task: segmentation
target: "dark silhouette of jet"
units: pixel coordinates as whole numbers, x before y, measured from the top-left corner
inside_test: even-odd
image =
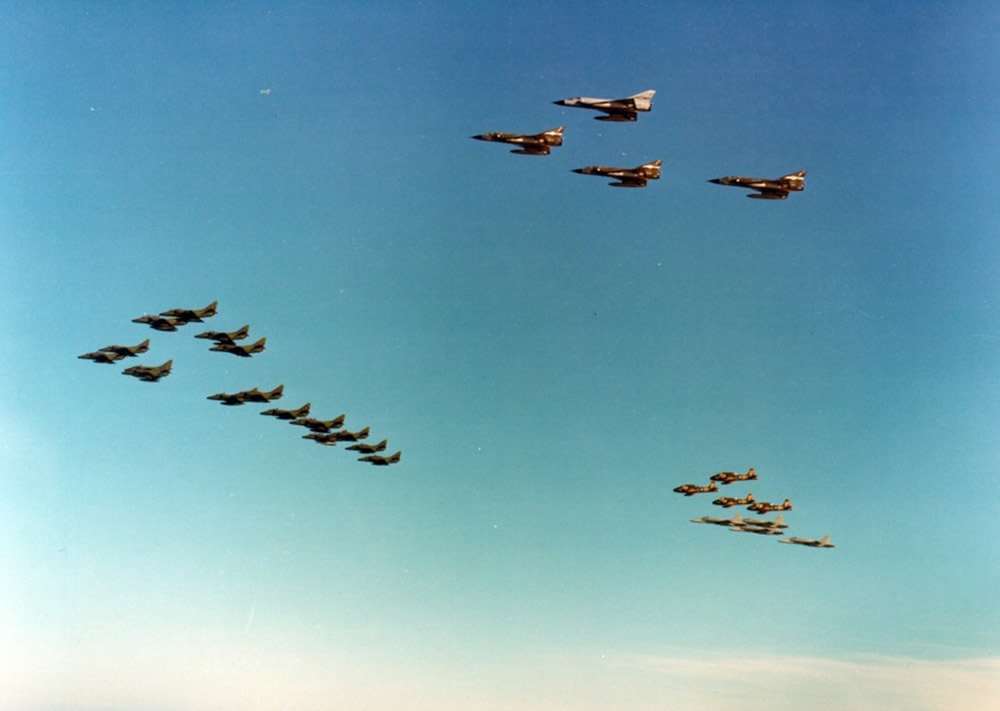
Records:
[[[211,351],[230,353],[237,356],[244,357],[250,357],[265,350],[266,338],[262,338],[252,344],[247,346],[234,343],[217,343],[210,348]]]
[[[204,319],[216,315],[217,300],[202,309],[191,309],[177,308],[168,310],[160,313],[160,316],[175,318],[185,323],[194,322],[200,322]]]
[[[131,322],[149,325],[152,329],[160,331],[169,332],[175,331],[181,326],[186,325],[187,322],[179,319],[154,315],[144,315],[134,319]]]
[[[111,345],[98,349],[103,352],[112,352],[120,355],[124,357],[136,357],[140,354],[147,352],[149,348],[150,339],[146,339],[134,346],[127,346]]]
[[[146,382],[155,382],[171,373],[172,367],[172,358],[159,366],[144,366],[138,365],[127,368],[122,371],[123,374],[132,376]]]
[[[746,196],[755,199],[778,200],[786,199],[790,192],[804,191],[806,171],[803,170],[774,179],[766,179],[737,176],[730,176],[714,179],[707,181],[715,184],[745,188],[755,191]]]
[[[730,484],[736,481],[741,481],[757,479],[755,470],[752,466],[745,475],[734,472],[720,472],[711,476],[710,480],[719,482],[724,485]]]
[[[755,501],[752,493],[748,493],[746,497],[742,498],[730,497],[723,497],[713,500],[713,505],[717,505],[726,508],[730,508],[736,506],[741,506],[751,504]]]
[[[369,436],[369,427],[365,426],[363,429],[353,432],[346,430],[337,430],[330,433],[333,436],[339,441],[347,441],[354,442],[365,439]]]
[[[533,135],[508,133],[491,132],[472,136],[476,140],[505,143],[517,146],[511,153],[529,155],[549,155],[552,147],[562,146],[563,140],[564,126],[559,127]]]
[[[293,420],[308,415],[311,405],[309,402],[297,409],[293,410],[274,408],[265,410],[260,413],[262,415],[275,417],[281,420]]]
[[[601,121],[626,122],[635,122],[639,112],[647,112],[651,110],[651,105],[655,90],[647,90],[622,99],[607,99],[587,97],[575,97],[554,101],[555,104],[568,107],[575,107],[596,110],[607,115],[593,117]]]
[[[289,424],[300,426],[304,426],[314,432],[323,433],[342,427],[346,416],[342,414],[332,419],[324,421],[308,417],[299,418],[293,421]]]
[[[359,457],[358,461],[369,463],[376,466],[387,466],[387,465],[399,462],[401,458],[401,451],[400,451],[388,456],[383,456],[376,454],[372,454],[365,456]]]
[[[683,484],[673,489],[674,492],[682,494],[689,497],[701,493],[713,492],[718,490],[717,484],[715,482],[711,482],[706,486],[701,486],[693,484]]]
[[[301,437],[303,438],[312,440],[318,444],[326,446],[336,446],[337,442],[340,441],[336,436],[337,432],[330,432],[326,433],[320,432],[311,432]]]
[[[78,358],[91,360],[96,363],[110,364],[123,359],[127,356],[118,352],[108,351],[96,351],[79,355]]]
[[[245,404],[246,401],[243,397],[243,393],[221,393],[221,392],[209,396],[205,399],[220,401],[220,404],[227,406],[236,406]]]
[[[283,383],[270,391],[261,391],[256,387],[250,390],[237,393],[247,402],[266,403],[281,398],[283,393]]]
[[[630,169],[626,168],[599,166],[587,166],[583,168],[573,169],[573,172],[586,175],[595,175],[613,179],[609,186],[613,187],[640,188],[646,187],[648,180],[655,180],[660,178],[662,160],[658,160]]]
[[[212,340],[219,344],[235,344],[236,341],[246,339],[249,333],[249,323],[236,330],[231,332],[208,331],[195,335],[195,338]]]
[[[382,441],[376,444],[364,443],[358,443],[347,447],[346,449],[349,450],[357,451],[363,454],[374,454],[385,450],[387,446],[387,440],[383,439]]]

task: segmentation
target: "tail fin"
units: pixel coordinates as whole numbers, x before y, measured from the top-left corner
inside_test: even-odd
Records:
[[[779,514],[774,521],[772,525],[776,527],[779,527],[783,525],[783,515]]]
[[[383,439],[383,440],[375,445],[376,448],[380,451],[384,449],[387,445],[387,439]]]
[[[249,348],[256,351],[260,351],[264,350],[266,342],[266,337],[260,339]]]
[[[820,544],[822,545],[826,545],[830,544],[830,536],[831,535],[827,534],[820,540]]]
[[[301,417],[309,414],[311,407],[311,403],[307,402],[302,406],[295,411],[296,416]]]
[[[172,359],[170,359],[160,366],[159,365],[159,369],[164,370],[170,370],[172,367],[172,363],[173,363]]]
[[[364,438],[368,436],[369,434],[369,429],[371,429],[367,426],[361,430],[356,433],[356,435],[360,438]]]
[[[393,462],[399,462],[401,458],[401,451],[398,451],[389,457],[388,456],[388,461]]]
[[[207,306],[200,310],[206,315],[214,315],[217,309],[218,301],[213,301]]]
[[[283,393],[284,384],[281,384],[275,388],[269,393],[266,393],[273,397],[280,397]]]
[[[148,349],[149,344],[151,339],[147,338],[140,343],[134,348],[139,349]]]
[[[740,525],[743,523],[741,515],[737,513],[732,518],[729,525]]]
[[[646,90],[636,94],[627,98],[638,99],[644,99],[651,100],[654,96],[657,90]]]

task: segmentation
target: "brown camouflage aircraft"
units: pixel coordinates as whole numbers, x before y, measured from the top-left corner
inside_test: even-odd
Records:
[[[201,309],[191,309],[177,308],[168,310],[160,313],[160,316],[175,318],[185,323],[194,322],[200,322],[204,319],[216,315],[217,311],[217,301],[213,301],[211,304]]]
[[[133,346],[127,346],[111,345],[98,349],[102,352],[111,352],[116,353],[124,357],[136,357],[140,354],[148,352],[150,340],[147,338],[140,343]]]
[[[353,432],[346,430],[337,430],[330,433],[333,436],[339,441],[347,441],[354,442],[365,439],[369,436],[369,427],[365,426],[363,429]]]
[[[238,393],[246,402],[266,403],[281,398],[283,393],[283,383],[270,391],[261,391],[256,388]]]
[[[246,401],[243,396],[243,393],[221,393],[221,392],[206,397],[206,399],[220,401],[220,404],[227,406],[236,406],[245,404]]]
[[[806,171],[803,170],[774,179],[765,179],[737,176],[730,176],[714,179],[707,181],[715,184],[745,188],[755,191],[746,196],[755,199],[778,200],[787,199],[789,192],[804,191]]]
[[[752,466],[745,475],[734,472],[720,472],[709,477],[712,481],[716,481],[724,485],[730,484],[736,481],[743,481],[757,479],[757,477],[755,470]]]
[[[645,188],[648,180],[655,180],[660,178],[662,160],[657,160],[631,169],[626,168],[599,166],[587,166],[583,168],[573,169],[573,172],[586,175],[595,175],[614,179],[608,186],[614,187],[633,188]]]
[[[560,126],[534,135],[493,132],[471,136],[473,139],[492,142],[500,142],[518,146],[510,153],[529,155],[549,155],[552,147],[562,146],[563,140],[564,126]]]
[[[131,320],[132,322],[149,325],[152,329],[160,331],[169,332],[175,331],[181,326],[186,325],[187,322],[179,319],[148,314]]]
[[[195,335],[195,338],[212,340],[219,344],[226,344],[233,345],[236,341],[246,339],[249,333],[249,323],[236,330],[231,332],[208,331]]]
[[[770,502],[756,502],[747,507],[748,509],[755,512],[763,514],[773,511],[781,511],[792,510],[792,505],[787,497],[781,504],[774,504]]]
[[[143,366],[139,365],[130,367],[123,370],[122,374],[129,375],[146,382],[155,382],[171,373],[172,367],[172,358],[159,366]]]
[[[266,338],[262,338],[247,347],[240,344],[219,342],[212,346],[209,350],[219,352],[231,353],[231,354],[242,357],[250,357],[254,354],[259,353],[265,350]]]
[[[309,402],[297,409],[291,410],[277,408],[273,408],[262,411],[260,414],[266,416],[272,416],[282,420],[293,420],[308,415],[311,405]]]
[[[336,436],[337,432],[330,432],[326,433],[320,432],[311,432],[301,437],[303,438],[312,440],[318,444],[326,446],[336,446],[337,442],[339,441]]]
[[[358,443],[345,448],[348,450],[357,451],[363,454],[374,454],[385,450],[387,446],[387,440],[383,439],[382,441],[376,444],[362,443]]]
[[[383,456],[375,454],[372,454],[358,458],[358,461],[369,463],[376,466],[387,466],[387,465],[400,462],[401,456],[401,451],[400,451],[388,456]]]
[[[324,421],[308,417],[299,418],[294,420],[289,424],[300,426],[304,426],[314,432],[321,433],[326,433],[343,426],[345,418],[344,413],[332,419]]]
[[[96,363],[110,364],[127,357],[123,354],[112,351],[96,351],[93,352],[82,354],[77,357],[80,359],[89,359]]]
[[[673,489],[674,492],[682,494],[686,496],[693,496],[699,493],[713,492],[718,490],[717,484],[714,482],[710,482],[710,484],[706,486],[701,486],[693,484],[684,484]]]
[[[736,506],[741,506],[751,504],[755,501],[752,493],[748,493],[746,497],[742,498],[730,497],[723,497],[713,500],[713,505],[717,505],[726,508],[730,508]]]

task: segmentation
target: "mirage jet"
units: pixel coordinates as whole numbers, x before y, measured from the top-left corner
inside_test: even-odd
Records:
[[[111,351],[96,351],[93,352],[82,354],[77,357],[80,359],[89,359],[96,363],[110,364],[127,357],[123,354]]]
[[[690,520],[691,522],[717,525],[724,526],[742,526],[743,522],[740,514],[736,514],[730,519],[713,517],[709,516],[703,516],[699,518]]]
[[[309,402],[297,409],[291,410],[277,408],[267,409],[259,413],[262,415],[275,417],[281,420],[293,420],[308,415],[311,405]]]
[[[509,152],[516,154],[533,155],[549,155],[552,147],[562,146],[563,140],[564,126],[560,126],[534,135],[493,132],[471,136],[472,138],[483,141],[507,143],[518,147]]]
[[[266,338],[262,338],[252,344],[247,346],[242,344],[218,342],[208,350],[212,351],[230,353],[237,356],[248,358],[265,350]]]
[[[166,311],[160,313],[160,316],[175,318],[185,323],[194,322],[200,322],[204,319],[216,315],[217,311],[217,301],[213,301],[211,304],[201,309],[189,309],[177,308]]]
[[[710,480],[719,482],[724,485],[730,484],[736,481],[743,481],[757,479],[755,470],[752,466],[745,475],[734,472],[720,472],[711,476]]]
[[[775,504],[768,502],[756,502],[747,507],[748,509],[755,512],[763,514],[773,511],[782,511],[791,510],[792,506],[789,500],[787,498],[780,504]]]
[[[682,494],[686,496],[693,496],[699,493],[705,493],[719,490],[715,482],[711,482],[708,486],[700,486],[693,484],[684,484],[673,489],[674,492]]]
[[[261,391],[255,387],[247,391],[241,391],[238,395],[242,397],[246,402],[265,403],[281,398],[283,393],[283,383],[270,391]]]
[[[166,317],[155,315],[144,315],[134,319],[131,322],[149,325],[152,329],[167,332],[176,331],[179,326],[186,325],[186,321],[170,317]]]
[[[752,493],[748,493],[746,497],[742,498],[730,497],[723,497],[713,500],[712,504],[728,508],[746,505],[754,503],[754,498]]]
[[[662,160],[657,160],[630,169],[626,168],[599,166],[587,166],[583,168],[573,169],[573,172],[586,175],[595,175],[613,179],[609,186],[613,187],[636,188],[646,187],[648,180],[655,180],[660,178]]]
[[[327,433],[335,429],[342,427],[345,419],[345,414],[342,414],[332,419],[324,421],[308,417],[302,417],[294,420],[289,424],[307,427],[311,432],[323,433]]]
[[[348,450],[357,451],[363,454],[374,454],[385,450],[387,446],[387,440],[383,439],[382,441],[376,444],[364,443],[358,443],[345,448]]]
[[[828,548],[836,547],[830,541],[830,535],[825,535],[822,539],[818,540],[793,537],[788,539],[783,539],[779,540],[779,543],[795,544],[813,547]]]
[[[635,122],[639,112],[647,112],[651,110],[651,105],[655,90],[647,90],[623,99],[606,99],[587,97],[575,97],[559,100],[552,102],[558,105],[596,110],[605,114],[594,118],[601,121],[626,122]]]
[[[171,373],[172,367],[172,358],[159,366],[144,366],[138,365],[127,368],[122,371],[123,374],[132,376],[146,382],[155,382]]]
[[[236,341],[246,339],[249,333],[249,323],[236,330],[231,332],[208,331],[195,335],[195,338],[212,340],[219,344],[233,345]]]
[[[369,463],[376,466],[387,466],[387,465],[400,462],[401,456],[401,451],[400,451],[388,456],[383,456],[375,454],[359,457],[358,461]]]
[[[746,188],[756,192],[749,193],[747,197],[756,199],[777,200],[787,199],[789,193],[804,190],[806,171],[803,170],[774,179],[765,179],[737,176],[730,176],[714,179],[707,181],[715,184]]]

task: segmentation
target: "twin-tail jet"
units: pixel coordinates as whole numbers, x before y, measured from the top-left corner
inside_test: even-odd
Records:
[[[400,462],[401,456],[401,451],[400,451],[388,456],[383,456],[375,454],[372,454],[358,458],[358,461],[369,463],[376,466],[387,466],[387,465]]]
[[[715,184],[745,188],[756,192],[752,192],[746,196],[755,199],[782,200],[787,198],[790,192],[804,191],[806,171],[803,170],[774,179],[766,179],[737,176],[730,176],[714,179],[707,181]]]
[[[674,492],[682,494],[686,496],[693,496],[699,493],[705,493],[719,490],[715,482],[711,482],[708,486],[701,486],[693,484],[684,484],[673,489]]]
[[[224,344],[233,345],[237,341],[247,338],[249,333],[249,324],[247,324],[232,332],[208,331],[195,335],[195,338],[212,340],[219,344]]]
[[[294,420],[289,424],[307,427],[310,431],[318,433],[328,433],[332,430],[342,427],[345,420],[345,414],[342,414],[332,419],[324,421],[309,417],[302,417]]]
[[[204,319],[216,315],[217,311],[217,301],[213,301],[211,304],[201,309],[191,309],[177,308],[168,310],[160,313],[160,316],[174,318],[179,320],[186,324],[190,322],[200,322]]]
[[[180,319],[158,315],[147,315],[132,319],[132,322],[149,325],[152,329],[160,331],[169,332],[176,331],[179,326],[186,325],[187,322]]]
[[[691,522],[717,525],[724,526],[739,526],[743,525],[743,521],[739,513],[730,518],[731,519],[708,516],[703,516],[696,519],[691,519]]]
[[[773,511],[782,511],[791,510],[792,506],[789,500],[787,498],[780,504],[775,504],[768,502],[756,502],[747,507],[748,509],[755,512],[763,514]]]
[[[601,121],[626,122],[636,122],[639,112],[646,112],[650,111],[655,90],[649,90],[621,99],[608,99],[588,97],[575,97],[553,101],[557,105],[595,110],[607,115],[593,117]]]
[[[821,548],[831,548],[836,546],[830,542],[830,535],[825,535],[822,539],[818,540],[793,537],[788,539],[783,539],[779,540],[779,543],[795,544]]]
[[[728,508],[746,505],[754,503],[754,498],[752,493],[748,493],[746,497],[741,498],[731,497],[723,497],[713,500],[712,504]]]
[[[757,479],[755,470],[752,466],[745,475],[734,472],[720,472],[715,474],[710,477],[711,481],[716,481],[724,485],[730,484],[736,481],[743,481]]]
[[[260,414],[266,416],[273,416],[280,420],[295,420],[299,418],[304,417],[309,413],[311,405],[309,402],[297,409],[291,410],[277,408],[273,408],[262,411]]]
[[[521,134],[493,132],[471,136],[476,140],[505,143],[517,146],[511,153],[529,155],[549,155],[552,147],[562,146],[563,140],[564,126],[560,126],[537,134]]]
[[[212,351],[228,353],[241,357],[250,357],[265,350],[266,338],[262,338],[250,345],[245,345],[234,343],[230,343],[218,342],[208,350]]]
[[[345,448],[348,450],[357,451],[363,454],[374,454],[385,450],[387,446],[387,440],[385,439],[376,444],[364,443],[358,443]]]
[[[123,374],[132,376],[146,382],[155,382],[171,373],[172,367],[172,358],[159,366],[144,366],[138,365],[127,368],[122,371]]]
[[[626,168],[599,166],[587,166],[583,168],[573,169],[573,172],[586,175],[595,175],[613,179],[609,186],[613,187],[634,188],[645,188],[648,180],[655,180],[660,178],[662,160],[655,161],[632,168]]]

